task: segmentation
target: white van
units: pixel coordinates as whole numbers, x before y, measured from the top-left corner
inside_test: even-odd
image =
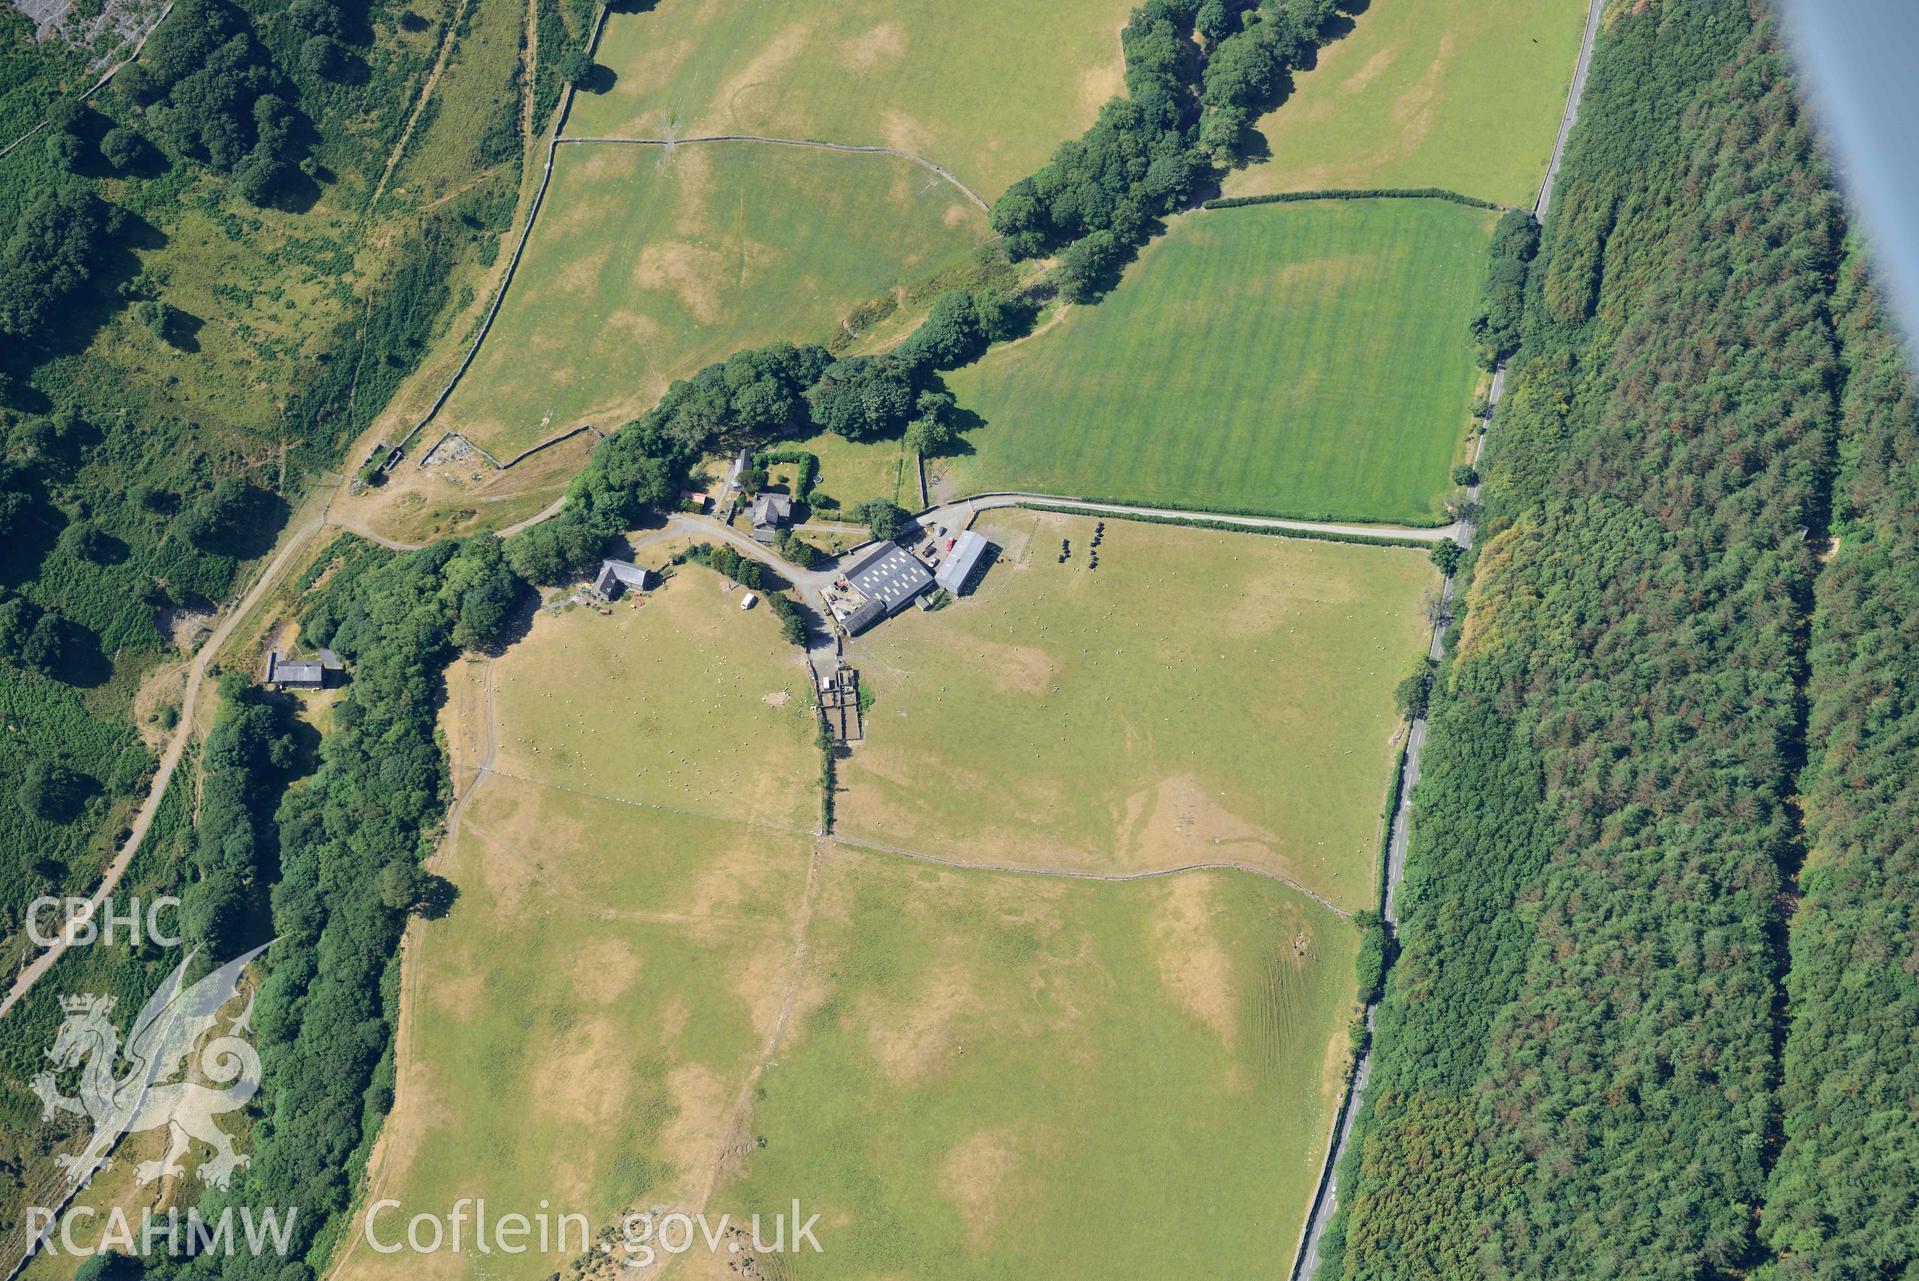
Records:
[[[757,596],[753,593],[749,591],[743,597],[740,604],[741,610],[750,610],[757,602]]]

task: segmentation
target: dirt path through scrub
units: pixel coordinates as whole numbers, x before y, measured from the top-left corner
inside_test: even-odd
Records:
[[[403,130],[390,152],[382,174],[365,208],[366,214],[371,214],[378,206],[390,178],[406,150],[420,118],[443,72],[456,39],[455,34],[464,15],[468,0],[458,0],[455,10],[450,18],[433,67],[423,84],[418,98]]]

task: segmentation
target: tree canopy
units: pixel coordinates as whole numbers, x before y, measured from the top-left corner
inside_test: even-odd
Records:
[[[106,242],[120,231],[122,214],[84,186],[74,185],[43,193],[28,207],[0,250],[0,332],[15,338],[37,336],[49,325],[57,311],[74,300],[99,268]]]
[[[1841,213],[1772,26],[1736,0],[1623,10],[1602,38],[1537,257],[1487,313],[1492,352],[1518,335],[1485,479],[1481,540],[1462,570],[1472,579],[1433,696],[1398,926],[1402,949],[1378,1012],[1373,1072],[1325,1245],[1326,1275],[1353,1278],[1894,1276],[1913,1266],[1915,974],[1881,958],[1912,954],[1911,921],[1883,896],[1909,877],[1913,824],[1904,820],[1912,700],[1896,693],[1914,644],[1890,626],[1914,573],[1903,548],[1915,503],[1911,385],[1841,259]],[[1834,511],[1855,514],[1830,565],[1818,555]],[[1531,231],[1509,217],[1498,253],[1523,260]],[[1804,864],[1806,900],[1793,915],[1791,886]]]

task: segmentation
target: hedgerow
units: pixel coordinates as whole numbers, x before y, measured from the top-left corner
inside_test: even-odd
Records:
[[[373,551],[349,537],[330,560],[333,571],[300,615],[302,644],[331,646],[349,662],[351,676],[313,775],[287,794],[277,812],[279,875],[269,894],[274,942],[254,1006],[265,1109],[252,1130],[252,1164],[227,1192],[206,1193],[199,1207],[211,1219],[224,1205],[299,1206],[293,1258],[317,1273],[323,1266],[367,1151],[391,1102],[391,1045],[399,938],[407,916],[431,897],[420,864],[438,840],[449,783],[435,718],[439,682],[464,630],[475,645],[498,643],[500,631],[475,631],[471,600],[503,584],[504,562],[496,539],[447,541],[410,554]],[[286,1261],[269,1254],[188,1262],[150,1260],[150,1275],[282,1278]]]
[[[1202,5],[1199,0],[1150,0],[1134,11],[1122,32],[1127,93],[1107,103],[1088,132],[1061,145],[1045,168],[1009,188],[993,205],[989,219],[1016,259],[1069,250],[1064,288],[1070,295],[1100,288],[1121,254],[1148,239],[1160,219],[1183,207],[1221,171],[1245,159],[1254,117],[1278,98],[1336,10],[1335,0],[1244,0]],[[1095,252],[1071,252],[1082,241]]]
[[[1504,208],[1497,203],[1442,188],[1414,188],[1323,189],[1216,198],[1203,202],[1202,207],[1208,210],[1221,210],[1267,204],[1328,200],[1415,199],[1435,199],[1470,207],[1494,210]]]

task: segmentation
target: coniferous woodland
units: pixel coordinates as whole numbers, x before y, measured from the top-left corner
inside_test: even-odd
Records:
[[[1832,1278],[1899,1275],[1919,1257],[1919,1035],[1919,919],[1914,908],[1919,868],[1919,571],[1919,403],[1907,361],[1855,252],[1844,263],[1833,303],[1842,373],[1840,464],[1834,492],[1833,548],[1817,580],[1807,689],[1809,757],[1800,785],[1806,814],[1805,861],[1791,932],[1791,968],[1785,990],[1790,1012],[1779,1101],[1785,1144],[1772,1171],[1762,1226],[1765,1243],[1780,1256],[1779,1276]]]
[[[1435,686],[1394,967],[1379,1016],[1374,1069],[1326,1246],[1327,1274],[1352,1278],[1509,1277],[1895,1276],[1913,1267],[1915,1012],[1919,1002],[1912,924],[1914,632],[1915,420],[1910,376],[1846,242],[1842,214],[1773,26],[1742,3],[1702,2],[1621,11],[1604,36],[1524,301],[1518,348],[1486,465],[1485,507],[1463,612]]]

